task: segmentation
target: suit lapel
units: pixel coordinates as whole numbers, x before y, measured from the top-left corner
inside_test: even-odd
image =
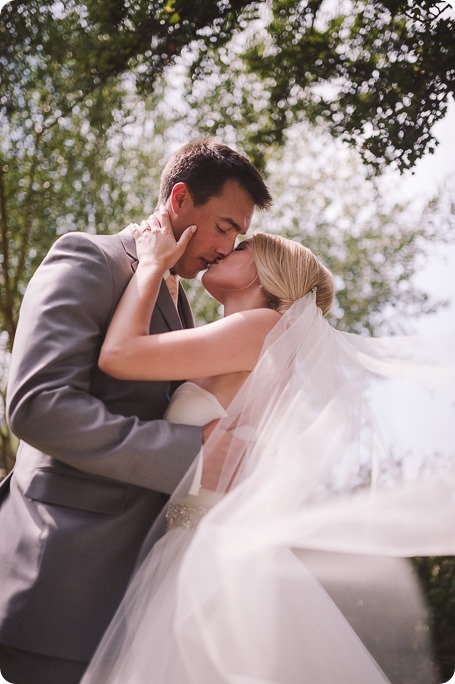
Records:
[[[166,320],[171,330],[182,329],[182,323],[179,316],[166,283],[163,278],[161,285],[159,295],[156,304],[156,306],[160,311]]]
[[[135,241],[129,229],[130,228],[125,228],[118,234],[122,243],[123,247],[125,251],[129,257],[131,262],[131,266],[133,273],[137,268],[138,262]]]
[[[156,304],[156,308],[160,311],[167,323],[170,330],[182,329],[182,323],[176,309],[170,293],[164,280],[161,284],[160,290]],[[138,262],[135,241],[129,229],[125,228],[119,234],[123,246],[131,261],[131,267],[133,272],[137,270]],[[190,307],[188,301],[181,285],[179,285],[179,309],[182,302],[182,318],[185,327],[193,327],[191,323],[193,319]]]

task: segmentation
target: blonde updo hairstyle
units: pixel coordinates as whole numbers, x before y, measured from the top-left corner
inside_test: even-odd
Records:
[[[311,250],[296,242],[281,236],[264,233],[255,233],[252,237],[253,256],[258,275],[260,285],[265,294],[266,306],[282,314],[290,308],[294,302],[301,298],[316,287],[316,304],[322,310],[323,316],[327,314],[331,307],[335,292],[333,278],[330,271],[318,260]]]

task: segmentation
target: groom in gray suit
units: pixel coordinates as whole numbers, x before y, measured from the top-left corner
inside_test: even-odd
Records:
[[[175,385],[169,382],[133,382],[116,380],[103,374],[97,367],[99,349],[117,303],[137,264],[134,240],[127,228],[115,235],[107,236],[70,232],[58,239],[30,282],[23,301],[12,358],[8,394],[8,415],[12,431],[21,439],[15,469],[0,487],[0,669],[4,678],[16,684],[76,684],[81,678],[124,593],[146,534],[171,493],[185,474],[211,429],[170,424],[162,419]],[[255,206],[266,208],[272,200],[260,175],[246,158],[227,147],[209,140],[187,144],[168,161],[161,178],[160,202],[167,205],[177,240],[188,225],[195,224],[199,227],[173,271],[188,279],[232,250],[236,236],[247,231]],[[150,324],[151,334],[194,325],[189,305],[180,287],[177,309],[164,280]]]

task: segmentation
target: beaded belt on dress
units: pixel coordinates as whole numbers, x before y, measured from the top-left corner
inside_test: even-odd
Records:
[[[183,527],[189,530],[194,530],[201,519],[208,511],[209,509],[201,505],[189,503],[178,503],[174,502],[169,504],[166,512],[167,528],[169,530],[179,527]]]

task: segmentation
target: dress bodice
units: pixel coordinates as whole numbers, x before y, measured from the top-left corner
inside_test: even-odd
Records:
[[[213,420],[222,418],[227,414],[214,394],[192,382],[185,382],[176,389],[164,417],[170,423],[202,426],[207,424]],[[193,530],[202,516],[216,503],[223,497],[222,493],[205,489],[200,486],[203,466],[203,452],[202,447],[197,459],[195,475],[187,497],[171,499],[167,512],[168,529],[183,527]]]
[[[227,414],[214,394],[192,382],[185,382],[177,388],[173,395],[170,403],[164,417],[168,422],[191,425],[203,426],[215,419],[222,418]]]

